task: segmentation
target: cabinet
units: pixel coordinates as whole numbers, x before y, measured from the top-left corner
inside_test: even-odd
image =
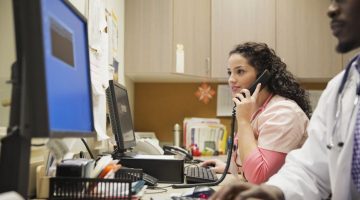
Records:
[[[212,51],[211,55],[212,63],[212,78],[222,78],[226,77],[226,69],[228,53],[234,46],[234,45],[248,41],[264,42],[274,49],[277,53],[288,66],[288,70],[292,72],[296,77],[306,81],[326,81],[330,79],[342,69],[342,56],[335,52],[336,40],[331,34],[329,26],[329,19],[326,14],[329,2],[325,0],[296,0],[291,1],[287,0],[228,0],[226,1],[212,0]]]
[[[276,5],[277,12],[276,17],[276,52],[288,66],[288,70],[292,72],[296,77],[307,80],[327,80],[331,78],[342,69],[342,58],[340,54],[336,53],[335,48],[337,41],[332,35],[329,26],[330,21],[326,14],[329,3],[327,0],[319,0],[315,1],[311,0],[295,0],[291,1],[287,0],[277,0]]]
[[[227,67],[228,53],[238,44],[249,41],[263,42],[268,44],[270,47],[275,48],[275,32],[276,28],[275,15],[275,0],[212,0],[212,33],[211,42],[212,46],[211,59],[212,62],[211,67],[212,77],[214,78],[227,79]]]
[[[227,75],[226,69],[229,50],[233,49],[235,45],[248,41],[263,42],[269,44],[288,66],[288,70],[303,81],[327,81],[340,71],[350,54],[343,56],[335,52],[337,41],[332,35],[329,26],[329,19],[326,14],[329,4],[327,0],[197,0],[125,0],[125,66],[126,74],[136,80],[156,81],[163,80],[172,81],[201,80],[208,80],[227,81]],[[184,44],[185,60],[184,76],[180,76],[176,69],[176,44]]]
[[[181,43],[184,47],[184,74],[192,76],[205,77],[210,76],[210,1],[206,0],[126,0],[125,3],[125,68],[126,74],[135,80],[147,79],[152,77],[157,80],[164,78],[179,79],[176,67],[176,45]]]

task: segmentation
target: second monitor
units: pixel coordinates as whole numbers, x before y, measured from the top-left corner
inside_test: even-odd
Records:
[[[129,151],[132,147],[136,146],[136,142],[132,120],[130,107],[128,98],[128,94],[126,88],[118,83],[117,83],[110,79],[108,88],[106,91],[107,98],[110,117],[110,121],[113,133],[117,144],[117,148],[114,153],[117,156],[124,156],[129,153]]]
[[[117,145],[117,150],[116,148],[113,154],[113,158],[120,159],[120,162],[123,166],[135,168],[141,168],[146,173],[156,178],[161,182],[168,183],[184,183],[184,159],[168,155],[140,155],[130,151],[131,149],[136,146],[136,141],[135,137],[127,91],[125,87],[111,80],[109,83],[109,87],[106,91],[110,117],[110,121]]]

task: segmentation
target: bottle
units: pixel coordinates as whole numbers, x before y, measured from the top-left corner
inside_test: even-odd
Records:
[[[174,146],[178,146],[179,148],[180,144],[180,139],[181,133],[180,133],[181,131],[180,126],[177,122],[174,126],[174,132],[173,130],[174,134]]]

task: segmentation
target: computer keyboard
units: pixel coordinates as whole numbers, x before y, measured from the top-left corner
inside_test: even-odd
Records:
[[[186,182],[189,183],[204,183],[217,181],[217,176],[215,172],[209,168],[195,165],[196,166],[190,166],[186,168],[185,167],[185,172]]]

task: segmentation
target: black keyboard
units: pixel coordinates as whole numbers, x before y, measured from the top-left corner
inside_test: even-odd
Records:
[[[196,166],[190,166],[186,168],[185,167],[185,172],[186,182],[189,183],[201,183],[214,182],[218,180],[216,173],[212,170],[210,168],[198,166],[194,165]]]

